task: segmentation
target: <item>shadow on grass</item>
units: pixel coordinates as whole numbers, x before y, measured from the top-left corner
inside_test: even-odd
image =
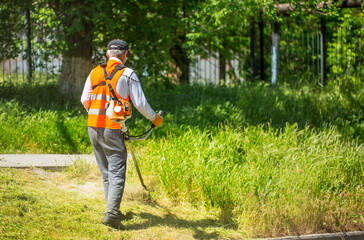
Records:
[[[197,220],[188,220],[182,219],[173,214],[166,209],[164,210],[168,213],[161,217],[153,214],[147,213],[134,214],[134,216],[146,220],[142,223],[136,224],[132,224],[127,226],[127,230],[138,230],[145,229],[156,226],[166,226],[171,228],[184,229],[190,229],[194,231],[194,238],[199,239],[218,239],[221,234],[217,231],[212,228],[219,228],[224,230],[228,229],[235,230],[238,228],[237,224],[230,220],[224,219],[219,220],[208,218]]]
[[[63,145],[67,145],[70,149],[69,150],[70,153],[77,153],[78,151],[76,142],[73,139],[71,134],[69,130],[65,124],[65,121],[64,116],[60,116],[62,115],[58,116],[55,123],[56,125],[57,130],[60,134],[62,139],[64,140]]]
[[[333,88],[321,88],[313,86],[272,86],[263,83],[259,83],[235,88],[209,85],[205,86],[197,85],[191,86],[185,85],[164,91],[158,91],[158,89],[150,89],[151,102],[157,103],[157,109],[164,109],[167,115],[165,119],[173,125],[184,125],[201,129],[213,129],[221,123],[239,127],[251,125],[269,124],[270,127],[279,128],[285,128],[287,123],[293,124],[297,123],[298,128],[303,129],[308,125],[317,128],[325,127],[329,125],[334,126],[346,137],[364,140],[364,114],[364,105],[360,100],[363,94],[359,91],[351,91],[351,98],[343,98],[344,94],[341,90]]]
[[[46,110],[57,111],[76,111],[83,110],[83,107],[80,102],[81,93],[78,99],[71,100],[65,100],[60,94],[59,90],[58,83],[54,81],[51,82],[40,83],[26,84],[18,84],[16,85],[10,82],[3,83],[0,88],[0,100],[7,100],[5,101],[15,100],[23,107],[27,110],[40,111],[38,110],[48,111]]]

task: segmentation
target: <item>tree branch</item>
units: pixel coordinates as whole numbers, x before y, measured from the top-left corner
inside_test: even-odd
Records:
[[[278,13],[280,14],[284,14],[290,12],[295,11],[296,9],[294,5],[290,3],[284,3],[282,4],[276,4],[276,8]],[[342,2],[341,3],[340,8],[354,8],[361,7],[363,0],[343,0],[338,3]],[[323,1],[319,3],[316,6],[317,9],[320,9],[334,5],[337,2],[335,1]],[[300,2],[299,5],[304,6],[305,6],[305,3],[304,2]],[[266,9],[262,10],[265,11],[265,10]]]

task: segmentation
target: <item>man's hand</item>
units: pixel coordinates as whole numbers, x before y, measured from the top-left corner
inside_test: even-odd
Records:
[[[156,114],[156,116],[154,120],[152,121],[153,125],[155,125],[157,127],[162,124],[163,120],[163,118],[160,114]]]

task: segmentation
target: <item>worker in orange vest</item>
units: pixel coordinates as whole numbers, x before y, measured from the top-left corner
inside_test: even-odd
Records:
[[[88,113],[88,132],[98,166],[101,171],[106,203],[106,211],[102,224],[118,229],[125,229],[121,222],[126,217],[120,210],[120,206],[124,190],[126,169],[127,153],[123,137],[120,131],[121,127],[120,122],[126,119],[131,112],[129,100],[131,100],[135,108],[145,117],[151,121],[155,126],[159,126],[163,122],[163,118],[151,108],[146,98],[142,89],[141,84],[134,70],[125,66],[129,50],[128,45],[124,40],[116,39],[109,42],[106,56],[108,60],[106,64],[100,65],[92,70],[86,81],[81,98],[81,101]],[[124,111],[125,116],[117,117],[117,106]],[[116,116],[116,119],[111,116]],[[111,115],[106,112],[112,113]]]

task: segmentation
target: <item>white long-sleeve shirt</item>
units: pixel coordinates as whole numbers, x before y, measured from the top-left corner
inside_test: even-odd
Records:
[[[120,77],[116,86],[116,89],[113,89],[124,99],[130,98],[134,107],[145,117],[151,121],[155,119],[156,114],[150,106],[145,96],[140,82],[135,72],[130,68],[126,67],[123,73]],[[81,102],[84,106],[88,112],[90,105],[90,98],[92,91],[91,78],[90,80],[91,72],[85,83],[83,91],[81,98]],[[115,60],[123,64],[118,58],[111,57],[109,60]]]

